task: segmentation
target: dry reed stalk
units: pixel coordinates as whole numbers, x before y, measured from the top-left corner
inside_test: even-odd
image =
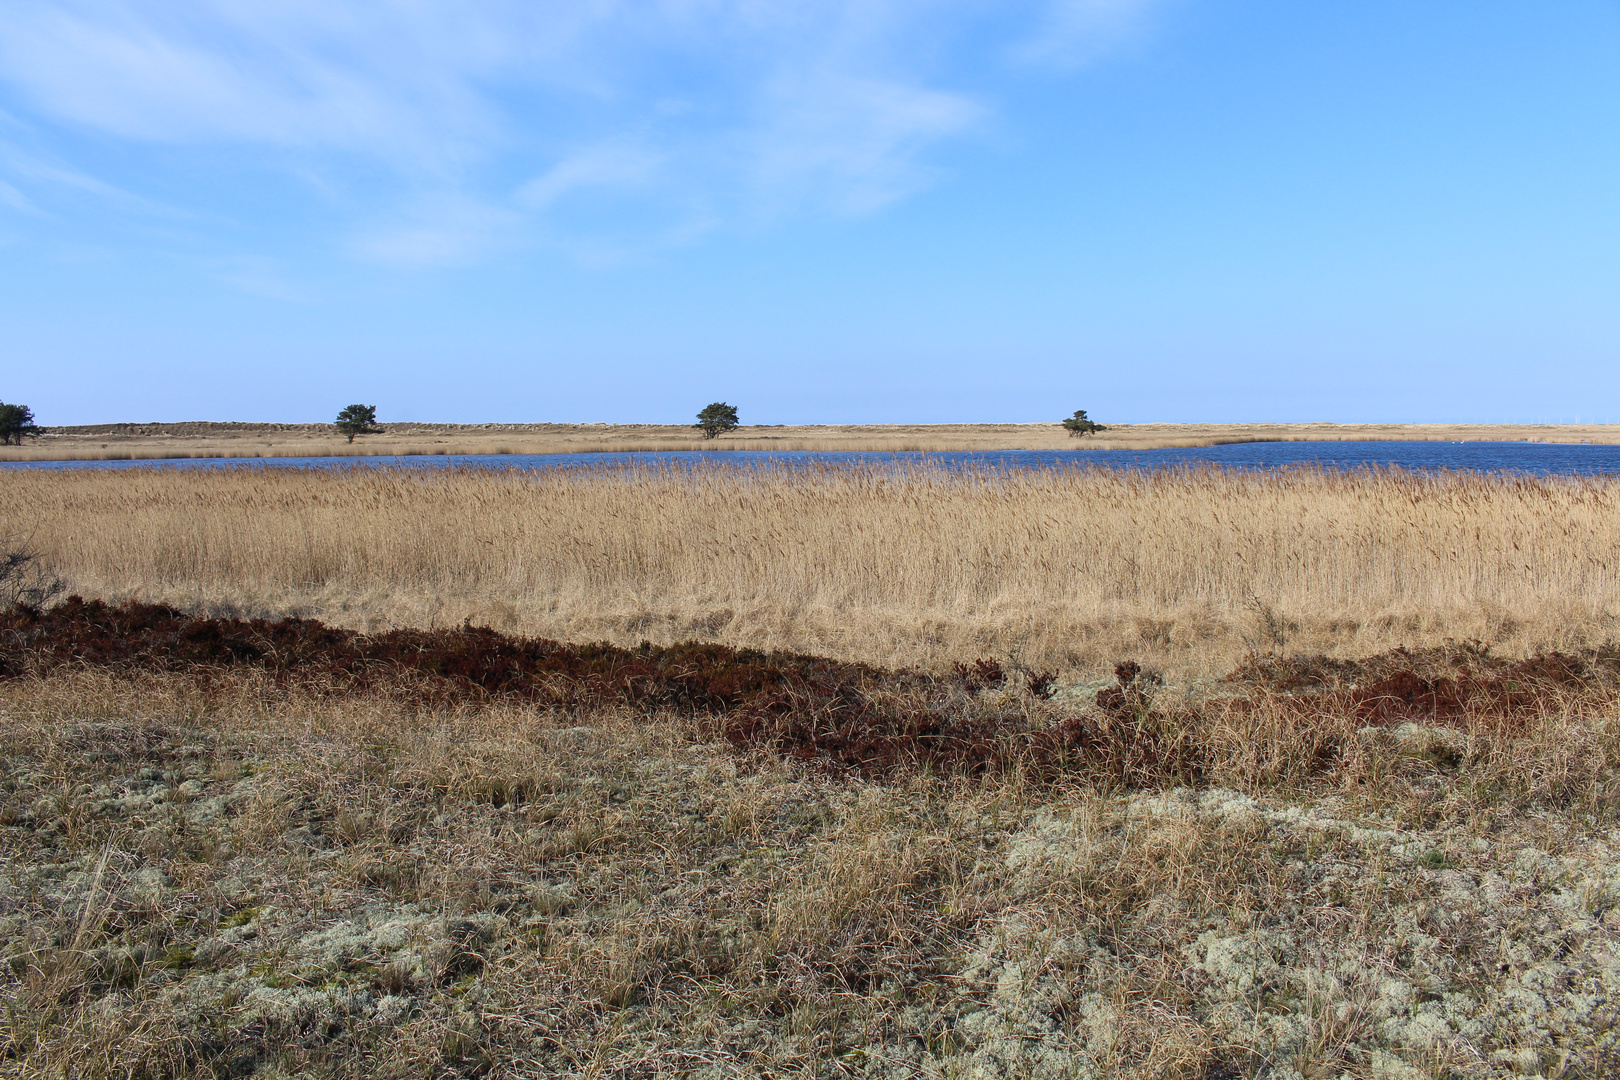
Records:
[[[1620,611],[1620,479],[1293,469],[1261,473],[1202,469],[1147,473],[1098,469],[958,471],[936,466],[757,468],[719,464],[539,471],[414,468],[12,471],[0,482],[0,515],[26,524],[47,567],[83,594],[163,600],[214,613],[305,614],[360,628],[472,621],[536,635],[628,643],[699,638],[880,662],[930,665],[1013,652],[1032,666],[1083,667],[1132,656],[1211,672],[1251,650],[1374,652],[1400,643],[1418,647],[1450,638],[1482,638],[1512,652],[1611,639]]]

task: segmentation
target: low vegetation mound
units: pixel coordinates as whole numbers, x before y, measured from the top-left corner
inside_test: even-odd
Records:
[[[619,703],[721,713],[797,688],[819,700],[846,697],[855,685],[888,675],[863,666],[789,654],[759,652],[698,643],[634,649],[602,644],[577,645],[508,636],[487,628],[401,629],[371,636],[306,619],[250,620],[197,617],[168,606],[137,603],[114,605],[74,597],[46,611],[17,606],[0,624],[0,678],[71,663],[110,668],[173,672],[242,667],[260,668],[296,683],[350,693],[383,690],[441,702],[503,698],[557,705]]]
[[[1426,650],[1395,649],[1364,659],[1336,659],[1323,656],[1253,656],[1226,678],[1231,681],[1282,693],[1328,695],[1341,699],[1350,712],[1366,723],[1420,722],[1456,725],[1472,714],[1487,713],[1516,717],[1531,715],[1574,692],[1614,689],[1620,682],[1620,649],[1610,643],[1574,654],[1554,651],[1519,660],[1496,656],[1481,642],[1464,642]]]
[[[981,659],[944,677],[784,652],[764,652],[696,642],[635,648],[512,637],[488,628],[398,629],[372,636],[306,619],[252,620],[200,617],[163,605],[71,599],[46,611],[18,604],[0,618],[0,679],[44,674],[67,665],[131,672],[210,674],[253,668],[286,685],[334,695],[383,694],[421,708],[497,701],[565,708],[632,707],[697,717],[729,744],[878,777],[921,769],[971,775],[1015,769],[1033,775],[1080,773],[1141,785],[1204,782],[1263,713],[1268,736],[1289,742],[1293,778],[1330,773],[1342,766],[1347,742],[1358,729],[1414,724],[1512,737],[1571,694],[1594,691],[1610,695],[1620,680],[1620,652],[1610,645],[1579,655],[1553,653],[1522,660],[1499,659],[1478,643],[1420,652],[1401,649],[1357,661],[1256,655],[1226,678],[1240,694],[1198,700],[1162,694],[1159,677],[1130,660],[1116,666],[1114,685],[1052,702],[1057,676]]]

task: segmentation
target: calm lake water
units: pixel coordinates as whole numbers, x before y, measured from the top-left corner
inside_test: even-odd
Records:
[[[629,464],[721,462],[758,465],[922,462],[959,467],[1040,468],[1097,466],[1148,469],[1204,464],[1258,469],[1304,465],[1339,468],[1393,465],[1414,470],[1455,469],[1516,472],[1542,475],[1620,473],[1620,445],[1583,445],[1512,442],[1430,442],[1370,441],[1249,443],[1201,448],[1093,451],[1089,450],[965,452],[834,453],[795,451],[707,451],[525,455],[463,455],[214,459],[168,459],[148,461],[14,462],[3,464],[16,468],[109,468],[410,467],[430,469],[463,466],[528,469]]]

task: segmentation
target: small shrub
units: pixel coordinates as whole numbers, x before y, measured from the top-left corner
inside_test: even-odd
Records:
[[[334,425],[339,432],[347,436],[347,441],[352,444],[357,435],[382,433],[383,429],[376,424],[376,405],[351,404],[339,412]]]
[[[693,426],[699,429],[705,439],[713,439],[740,426],[737,407],[722,402],[716,402],[707,406],[697,414],[697,423]]]
[[[1085,410],[1077,410],[1071,417],[1063,420],[1060,424],[1073,436],[1088,436],[1094,433],[1109,430],[1106,426],[1090,421]]]
[[[971,693],[984,689],[998,688],[1004,685],[1006,677],[1005,671],[1000,663],[993,659],[979,659],[970,664],[958,663],[954,664],[954,677],[963,689]]]
[[[32,410],[27,406],[0,402],[0,445],[15,444],[20,445],[25,437],[38,437],[41,429],[35,424]]]
[[[64,582],[40,566],[38,555],[24,543],[0,539],[0,607],[8,608],[19,604],[36,609],[42,607],[65,590]]]

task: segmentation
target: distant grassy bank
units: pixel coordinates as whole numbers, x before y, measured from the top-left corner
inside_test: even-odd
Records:
[[[389,423],[381,435],[365,436],[350,444],[329,424],[188,422],[180,423],[129,423],[45,428],[43,436],[25,446],[0,448],[0,461],[424,455],[484,455],[693,450],[872,451],[986,451],[1028,449],[1148,449],[1272,441],[1521,441],[1563,443],[1620,443],[1620,425],[1167,424],[1111,425],[1103,435],[1073,439],[1056,423],[1018,424],[860,425],[747,425],[717,440],[704,440],[696,429],[683,425]]]

